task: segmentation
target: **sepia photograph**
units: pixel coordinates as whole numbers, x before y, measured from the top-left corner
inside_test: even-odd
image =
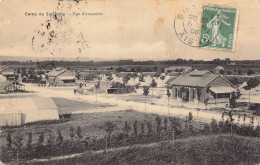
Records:
[[[103,0],[0,0],[0,165],[155,165],[260,165],[260,27],[260,0],[230,0]]]

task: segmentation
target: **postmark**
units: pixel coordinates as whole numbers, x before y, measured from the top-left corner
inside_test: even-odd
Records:
[[[235,46],[234,45],[237,22],[237,15],[238,9],[234,8],[221,7],[205,5],[204,4],[203,9],[200,35],[199,46],[214,49],[225,50],[230,51],[234,51]],[[210,43],[206,45],[204,44],[209,42],[210,40]]]
[[[176,16],[174,20],[174,30],[176,35],[180,41],[186,45],[193,47],[197,47],[201,46],[199,44],[200,26],[200,13],[198,12],[198,8],[196,5],[192,5],[190,8],[186,8],[180,11]]]
[[[193,47],[206,48],[210,49],[221,50],[234,51],[234,45],[236,33],[237,19],[237,14],[238,10],[235,8],[219,7],[206,5],[200,6],[193,5],[189,8],[186,8],[179,12],[176,16],[174,20],[174,30],[177,37],[180,41],[186,45]]]

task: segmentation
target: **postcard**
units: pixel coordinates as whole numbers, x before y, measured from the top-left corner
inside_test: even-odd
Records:
[[[260,164],[260,60],[259,56],[260,48],[260,15],[259,17],[260,1],[228,0],[104,0],[0,0],[0,164],[143,164],[229,164]]]

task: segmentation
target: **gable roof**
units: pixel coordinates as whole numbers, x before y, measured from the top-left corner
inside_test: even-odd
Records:
[[[165,84],[169,84],[177,78],[177,76],[171,76],[165,83]]]
[[[126,77],[127,75],[131,75],[131,73],[127,72],[120,72],[118,75],[118,77]]]
[[[25,124],[26,123],[39,121],[46,120],[59,120],[58,108],[52,98],[46,97],[30,97],[28,98],[5,99],[0,99],[0,114],[5,114],[22,113],[22,115],[23,115],[21,124]],[[1,123],[0,125],[4,123]]]
[[[12,84],[14,84],[16,82],[14,81],[6,80],[8,81],[4,81],[0,83],[0,89],[4,89],[11,85]],[[18,82],[17,81],[16,84],[24,86],[24,85]]]
[[[182,69],[193,69],[189,66],[171,66],[167,68],[164,70],[169,70]]]
[[[208,73],[211,74],[211,72],[207,70],[196,70],[196,69],[190,73],[188,74],[191,76],[202,76]]]
[[[224,67],[220,66],[218,66],[214,69],[220,70],[224,70]]]
[[[0,69],[0,73],[4,75],[13,75],[14,74],[14,70],[4,66],[3,65]]]
[[[0,72],[1,72],[7,69],[7,67],[3,66],[0,67]]]
[[[58,67],[54,69],[47,73],[48,77],[49,76],[55,77],[65,72],[66,71],[68,70],[65,68]]]
[[[143,72],[140,74],[144,75],[144,77],[148,76],[153,77],[155,76],[156,72]]]
[[[216,74],[207,74],[203,76],[194,76],[186,75],[182,75],[178,77],[170,83],[170,85],[183,86],[191,86],[196,87],[196,86],[200,87],[204,87],[214,80],[219,77],[221,77],[220,75]]]
[[[173,76],[178,76],[182,74],[179,72],[171,72],[168,74],[166,75]]]

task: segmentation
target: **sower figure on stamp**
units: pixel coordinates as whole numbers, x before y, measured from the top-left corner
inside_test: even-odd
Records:
[[[228,39],[224,37],[224,36],[220,34],[220,31],[221,23],[223,23],[228,26],[232,25],[231,24],[226,22],[225,19],[229,19],[229,17],[223,14],[222,14],[221,10],[218,10],[217,15],[213,17],[213,18],[207,25],[208,28],[211,29],[212,29],[212,46],[217,46],[215,45],[219,44],[217,45],[222,44],[222,47],[224,47],[227,40]]]

